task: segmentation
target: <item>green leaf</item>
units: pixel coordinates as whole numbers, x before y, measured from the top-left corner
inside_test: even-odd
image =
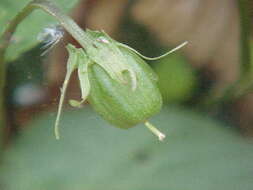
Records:
[[[87,107],[81,111],[71,111],[65,112],[62,122],[62,137],[60,141],[56,141],[52,132],[55,115],[49,113],[37,119],[22,132],[21,136],[5,153],[0,172],[2,187],[6,190],[53,190],[57,189],[66,190],[85,190],[89,189],[96,190],[106,189],[115,190],[197,190],[253,190],[252,174],[253,170],[252,162],[253,158],[253,143],[245,140],[229,127],[200,114],[181,110],[177,108],[166,108],[151,121],[166,133],[167,137],[161,144],[143,125],[127,130],[111,127]]]
[[[48,27],[57,23],[56,20],[47,14],[40,10],[36,10],[23,21],[19,26],[15,34],[11,44],[7,52],[7,59],[12,60],[16,58],[21,54],[35,46],[38,42],[37,39],[37,35],[42,31],[44,27]],[[1,0],[0,7],[0,34],[2,34],[7,25],[9,21],[17,15],[17,13],[31,0],[21,0],[15,1],[5,0]],[[53,0],[60,8],[67,12],[79,1],[77,0]]]

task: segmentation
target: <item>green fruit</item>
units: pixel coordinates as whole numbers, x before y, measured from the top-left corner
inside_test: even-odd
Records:
[[[121,128],[129,128],[135,126],[136,124],[143,123],[149,118],[160,111],[162,104],[162,100],[161,95],[156,84],[156,77],[151,68],[140,58],[129,50],[125,48],[119,48],[127,60],[128,63],[133,70],[136,74],[137,78],[137,88],[134,90],[132,90],[130,85],[126,84],[121,84],[114,80],[107,74],[103,68],[96,64],[92,64],[89,74],[90,83],[91,87],[90,94],[88,98],[89,102],[92,106],[103,118],[111,123],[115,126]],[[126,78],[130,78],[128,77],[126,72]],[[128,80],[130,84],[130,79],[128,79]]]
[[[69,52],[69,57],[67,65],[67,71],[62,90],[55,126],[55,130],[56,138],[59,139],[59,133],[58,128],[60,115],[68,82],[73,71],[77,68],[80,84],[82,97],[82,101],[71,100],[70,103],[72,106],[79,107],[87,99],[97,113],[98,113],[107,121],[119,128],[128,129],[140,123],[144,123],[154,134],[158,136],[159,140],[163,140],[166,137],[152,125],[147,120],[152,116],[160,111],[162,104],[162,98],[159,90],[157,86],[157,76],[153,71],[132,49],[118,43],[102,32],[87,31],[93,44],[85,49],[80,48],[78,49],[71,45],[66,46]]]

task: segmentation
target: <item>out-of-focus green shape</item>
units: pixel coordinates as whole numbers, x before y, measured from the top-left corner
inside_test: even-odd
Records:
[[[111,127],[89,108],[83,110],[64,112],[61,123],[62,140],[56,141],[53,134],[53,125],[55,118],[55,114],[47,114],[37,119],[23,131],[20,138],[6,151],[0,170],[1,189],[8,190],[90,190],[99,190],[103,189],[118,190],[168,190],[173,189],[196,190],[253,190],[252,176],[253,172],[253,143],[248,142],[237,134],[231,128],[202,115],[174,108],[166,108],[151,121],[168,135],[164,142],[159,142],[143,125],[127,130]]]
[[[188,100],[191,96],[197,84],[197,78],[196,73],[189,63],[187,63],[186,59],[181,55],[178,53],[173,53],[162,59],[154,62],[152,65],[153,68],[157,74],[159,78],[158,85],[160,90],[163,97],[164,103],[176,103]]]
[[[12,60],[16,58],[21,54],[25,52],[33,47],[38,43],[37,39],[37,35],[42,31],[44,27],[48,27],[53,25],[57,23],[55,19],[47,14],[40,10],[36,10],[23,21],[19,26],[12,40],[12,42],[7,52],[7,59]],[[0,35],[2,34],[11,19],[15,17],[17,14],[25,5],[32,0],[0,0]],[[66,12],[70,10],[79,0],[52,0],[61,8]]]
[[[251,40],[250,45],[250,54],[252,61],[253,59],[253,40]]]

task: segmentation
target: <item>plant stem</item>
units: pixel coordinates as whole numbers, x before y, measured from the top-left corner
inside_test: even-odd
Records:
[[[231,87],[226,90],[224,94],[222,99],[225,101],[226,99],[231,100],[233,100],[242,96],[249,92],[250,89],[252,89],[253,81],[253,77],[252,75],[253,69],[251,61],[250,50],[250,35],[251,31],[250,10],[250,0],[238,0],[238,6],[240,21],[240,76],[239,80],[234,83]]]
[[[0,155],[1,155],[3,147],[4,134],[4,130],[6,125],[5,114],[4,97],[5,97],[4,95],[5,73],[5,68],[3,64],[0,64]]]
[[[240,19],[240,76],[238,80],[226,88],[224,89],[223,93],[218,97],[216,96],[212,97],[214,96],[209,97],[204,100],[204,105],[205,107],[214,106],[218,106],[224,103],[229,103],[240,97],[249,93],[252,92],[253,86],[253,70],[250,53],[250,37],[251,31],[250,8],[250,0],[237,0]]]
[[[55,125],[55,126],[54,130],[56,139],[58,140],[60,139],[59,126],[61,112],[65,96],[66,88],[67,90],[68,83],[70,79],[71,75],[72,72],[68,73],[67,74],[64,81],[63,86],[61,90],[62,95],[61,95],[58,109],[57,114]]]
[[[238,5],[240,17],[240,29],[241,27],[240,36],[240,43],[241,49],[240,47],[241,61],[241,78],[242,78],[246,75],[250,74],[252,71],[252,67],[250,57],[250,35],[251,29],[250,10],[250,0],[238,0]]]

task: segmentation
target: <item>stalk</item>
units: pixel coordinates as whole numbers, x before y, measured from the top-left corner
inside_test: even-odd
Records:
[[[250,54],[250,45],[251,23],[252,25],[250,18],[250,5],[251,1],[249,0],[237,0],[239,14],[240,22],[240,75],[239,79],[232,84],[226,88],[224,90],[220,97],[215,96],[211,96],[207,97],[204,101],[204,105],[205,107],[216,106],[214,107],[219,106],[225,103],[230,103],[239,98],[243,96],[248,94],[253,91],[253,65]]]
[[[3,64],[0,64],[0,155],[1,155],[3,148],[4,133],[5,125],[6,127],[5,112],[4,99],[4,95],[5,89],[4,91],[5,77],[5,68]]]
[[[160,141],[163,141],[166,136],[166,135],[159,131],[155,126],[150,123],[150,122],[147,121],[144,123],[145,125],[153,134],[157,136]]]
[[[84,48],[92,45],[92,41],[89,35],[82,30],[70,17],[66,15],[51,2],[47,0],[33,0],[24,7],[10,22],[3,34],[0,38],[0,141],[2,141],[3,137],[3,131],[6,125],[4,100],[5,102],[4,91],[6,80],[6,70],[5,57],[5,53],[9,45],[13,35],[15,32],[18,26],[32,11],[36,9],[40,9],[45,12],[54,17],[65,30],[78,41],[80,45]],[[0,151],[2,150],[2,142],[0,142]]]
[[[241,30],[240,35],[240,43],[241,49],[240,47],[241,63],[241,78],[245,75],[249,75],[252,71],[252,67],[250,57],[250,38],[251,28],[250,9],[250,0],[238,0],[238,4],[240,17],[240,26]]]

